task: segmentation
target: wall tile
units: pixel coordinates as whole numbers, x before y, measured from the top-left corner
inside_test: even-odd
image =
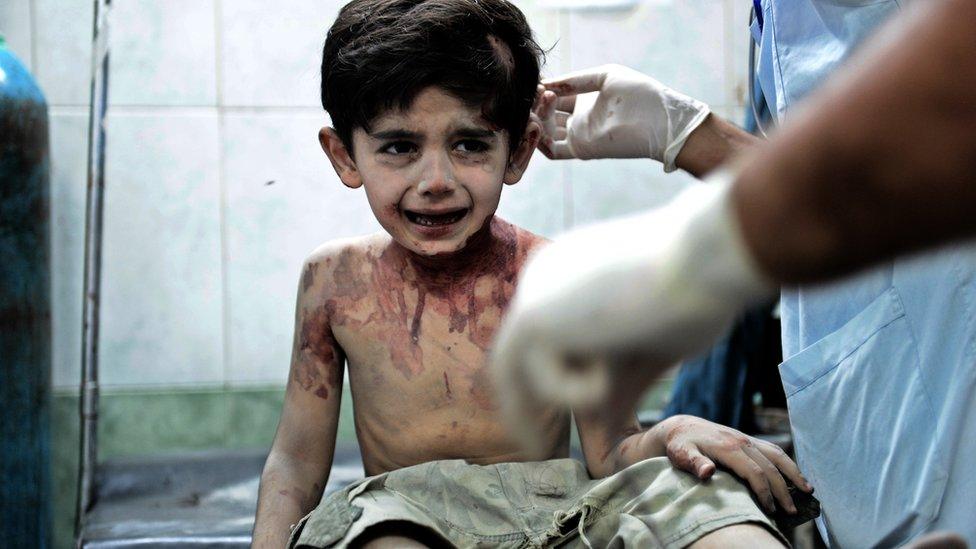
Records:
[[[201,450],[224,447],[227,435],[228,425],[228,400],[231,395],[223,390],[208,391],[124,392],[106,394],[99,409],[99,451],[101,456],[142,456],[182,450]]]
[[[748,25],[751,2],[744,0],[725,0],[730,6],[726,9],[731,12],[728,18],[730,27],[727,32],[731,43],[729,46],[733,56],[732,75],[732,81],[728,83],[731,95],[731,104],[739,106],[748,105],[746,101],[748,94],[748,61],[749,45],[752,39]]]
[[[744,106],[727,106],[714,109],[714,112],[719,116],[733,123],[741,128],[744,126],[746,113],[748,107]]]
[[[125,385],[215,383],[222,381],[222,332],[217,120],[215,113],[199,115],[109,115],[107,153],[101,348],[103,385]]]
[[[317,114],[288,116],[239,114],[225,116],[222,135],[224,176],[227,198],[227,266],[229,321],[229,355],[227,382],[261,382],[283,383],[286,377],[293,333],[295,295],[303,260],[315,247],[329,240],[374,232],[381,229],[369,210],[364,191],[348,189],[342,185],[318,144],[317,134],[325,115]]]
[[[228,421],[224,447],[239,448],[251,448],[270,447],[280,416],[284,400],[285,389],[282,385],[277,387],[235,388],[224,393],[228,403]],[[346,446],[356,441],[352,404],[352,396],[347,382],[342,393],[336,440],[338,446]]]
[[[50,105],[87,105],[89,101],[90,87],[93,4],[92,0],[33,0],[35,24],[34,46],[37,56],[34,60],[34,71]]]
[[[575,224],[583,224],[630,213],[660,205],[672,197],[694,178],[680,170],[669,175],[664,173],[660,164],[646,160],[599,160],[585,162],[573,161],[572,172],[572,182],[575,217]]]
[[[221,40],[223,104],[237,106],[320,106],[319,94],[321,51],[326,33],[345,0],[293,0],[286,9],[258,0],[237,0],[221,4]],[[516,3],[528,19],[541,46],[547,49],[555,47],[549,56],[550,73],[559,70],[562,46],[559,30],[559,13],[554,10],[539,8],[537,0],[521,0]]]
[[[76,394],[55,394],[51,398],[51,433],[52,505],[52,527],[53,548],[58,549],[70,549],[75,546],[73,537],[79,464],[79,441],[80,437],[79,400]]]
[[[267,106],[320,106],[319,97],[321,50],[327,31],[344,2],[339,0],[291,0],[285,6],[263,0],[235,0],[220,2],[222,103],[226,105]]]
[[[654,2],[643,2],[633,10],[585,11],[573,11],[569,17],[570,57],[572,68],[577,69],[608,63],[620,63],[649,74],[667,85],[710,104],[719,105],[726,103],[724,84],[725,60],[723,34],[725,26],[722,0],[661,0]]]
[[[125,2],[114,3],[111,33],[111,65],[109,97],[113,104],[137,105],[216,105],[215,47],[214,0],[170,0],[163,2],[148,0],[129,0]]]
[[[51,179],[51,203],[52,335],[53,386],[58,387],[78,387],[80,373],[85,209],[87,174],[87,142],[88,116],[83,114],[58,113],[50,115]]]
[[[564,213],[565,196],[563,183],[566,164],[562,162],[552,162],[537,152],[531,161],[527,171],[520,182],[512,186],[506,186],[503,190],[498,211],[499,216],[521,227],[546,237],[551,237],[568,228]]]
[[[15,54],[18,58],[29,70],[33,71],[32,62],[32,40],[30,6],[30,0],[4,0],[0,5],[0,33],[5,39],[7,48]]]
[[[569,43],[568,35],[564,31],[563,24],[566,19],[565,12],[541,6],[539,0],[517,0],[515,3],[524,14],[532,29],[538,44],[547,51],[546,63],[542,68],[543,75],[550,76],[556,76],[564,70],[564,61],[568,55]]]

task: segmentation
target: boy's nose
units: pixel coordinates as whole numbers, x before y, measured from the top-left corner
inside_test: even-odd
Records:
[[[419,183],[417,189],[420,194],[431,196],[444,195],[452,193],[455,189],[457,185],[454,178],[453,169],[450,159],[445,155],[438,155],[438,157],[432,158],[425,166]]]

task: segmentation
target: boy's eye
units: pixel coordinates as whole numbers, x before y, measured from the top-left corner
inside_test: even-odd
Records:
[[[390,143],[385,145],[381,150],[382,153],[394,155],[403,155],[415,152],[417,149],[416,145],[410,142],[404,141]]]
[[[468,153],[479,153],[487,151],[490,149],[490,145],[483,141],[470,139],[468,140],[463,140],[457,143],[455,147],[458,151]]]

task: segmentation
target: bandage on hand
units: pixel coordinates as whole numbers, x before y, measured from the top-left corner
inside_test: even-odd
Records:
[[[646,75],[621,65],[605,65],[568,74],[555,79],[543,81],[533,110],[542,121],[545,134],[538,148],[550,159],[647,158],[661,161],[668,172],[676,170],[675,161],[689,135],[706,119],[710,111],[704,103],[675,91]]]
[[[729,173],[713,175],[710,183],[692,185],[664,207],[642,214],[578,229],[561,236],[535,254],[523,269],[516,293],[497,336],[491,359],[503,411],[521,440],[531,446],[534,437],[529,414],[541,402],[578,407],[634,407],[645,388],[666,368],[707,348],[722,335],[746,306],[771,295],[774,289],[758,271],[745,247],[729,199]]]

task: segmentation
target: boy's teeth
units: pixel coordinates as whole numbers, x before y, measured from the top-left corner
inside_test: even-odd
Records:
[[[414,213],[409,216],[415,223],[426,226],[437,226],[450,224],[459,220],[464,214],[466,210],[462,210],[448,214],[432,215],[427,215]]]

